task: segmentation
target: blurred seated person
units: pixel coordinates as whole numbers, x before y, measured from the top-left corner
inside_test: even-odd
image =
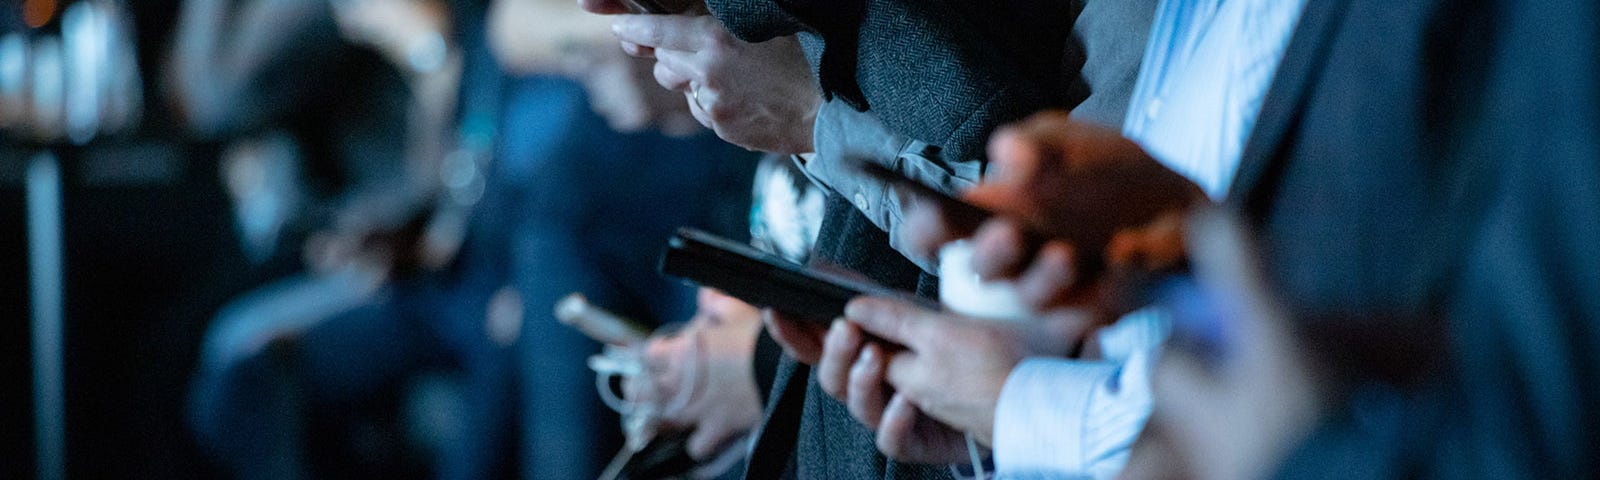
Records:
[[[247,253],[279,275],[295,271],[302,260],[315,270],[342,269],[353,257],[377,255],[382,264],[392,262],[407,229],[422,215],[437,183],[437,162],[456,70],[453,57],[442,41],[448,33],[440,3],[429,1],[377,2],[330,2],[323,0],[185,1],[169,66],[172,96],[191,131],[203,139],[232,144],[222,170],[235,200]]]
[[[196,384],[194,418],[197,430],[237,475],[282,478],[358,475],[329,454],[309,447],[340,438],[339,423],[393,405],[396,387],[425,370],[443,368],[459,372],[461,414],[453,438],[440,438],[438,476],[446,478],[526,477],[535,478],[592,476],[612,440],[582,364],[593,348],[545,314],[560,295],[579,290],[607,308],[649,321],[686,317],[692,308],[693,291],[655,275],[655,258],[671,230],[687,224],[724,232],[722,217],[740,217],[738,205],[754,162],[750,155],[705,133],[674,139],[653,131],[618,134],[591,110],[586,93],[577,83],[549,76],[507,78],[490,52],[483,25],[487,4],[460,1],[451,5],[455,43],[462,50],[464,71],[455,113],[455,150],[440,161],[443,181],[434,217],[421,235],[427,244],[456,248],[416,247],[423,269],[359,279],[372,293],[319,303],[322,278],[290,279],[240,299],[218,316]]]

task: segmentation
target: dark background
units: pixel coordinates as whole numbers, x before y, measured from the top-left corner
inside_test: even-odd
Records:
[[[231,228],[232,220],[214,163],[214,148],[189,141],[176,133],[157,79],[180,3],[176,0],[139,0],[124,2],[133,14],[145,90],[145,117],[138,131],[78,148],[55,148],[62,159],[64,180],[65,326],[65,372],[67,473],[70,478],[216,478],[182,421],[185,396],[205,322],[223,301],[269,273],[250,266],[239,251]],[[0,340],[0,454],[0,478],[28,478],[34,476],[33,413],[24,175],[27,159],[44,147],[24,144],[0,132],[0,250],[9,253],[0,257],[0,317],[7,320],[8,331]],[[21,0],[0,0],[0,27],[13,32]]]

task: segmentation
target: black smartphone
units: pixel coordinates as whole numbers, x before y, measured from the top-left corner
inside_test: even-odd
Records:
[[[682,12],[687,9],[685,5],[671,5],[661,0],[621,0],[632,12],[638,14],[674,14]]]
[[[908,299],[905,294],[875,284],[801,266],[776,255],[695,229],[683,228],[670,238],[660,268],[662,274],[683,278],[703,286],[715,288],[754,306],[774,309],[801,320],[825,323],[843,315],[845,306],[853,298],[863,295],[891,296]]]
[[[985,221],[995,216],[993,212],[960,199],[901,174],[883,165],[860,159],[849,160],[851,168],[866,176],[904,189],[923,199],[936,202],[943,211],[947,221],[951,222],[953,227],[966,230],[974,230]]]

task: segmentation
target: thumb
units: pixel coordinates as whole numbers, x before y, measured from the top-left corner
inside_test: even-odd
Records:
[[[686,445],[686,450],[690,457],[698,461],[705,461],[717,454],[732,438],[731,433],[718,422],[703,424],[689,435]]]

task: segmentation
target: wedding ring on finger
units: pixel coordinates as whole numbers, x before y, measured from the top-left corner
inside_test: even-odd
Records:
[[[689,91],[690,97],[696,107],[705,112],[709,113],[709,111],[703,104],[700,99],[699,90],[698,86],[691,85]]]

